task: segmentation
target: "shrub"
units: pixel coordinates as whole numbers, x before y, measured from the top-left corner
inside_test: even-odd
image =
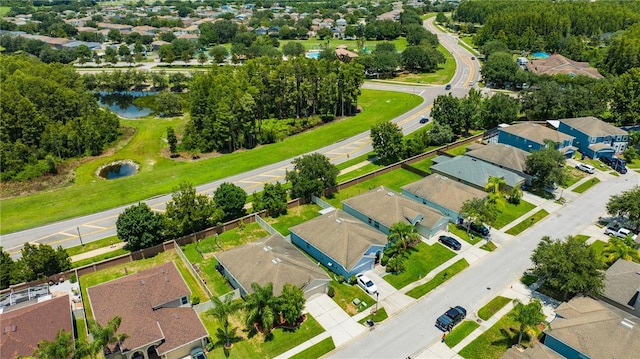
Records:
[[[70,283],[76,283],[77,281],[77,276],[74,272],[74,274],[72,274],[69,278]]]
[[[514,187],[511,192],[508,198],[508,202],[515,205],[519,205],[522,198],[523,195],[521,190],[519,188],[515,187]]]
[[[335,289],[333,287],[329,287],[327,293],[327,295],[331,298],[333,298],[335,294]]]
[[[386,272],[396,273],[401,272],[405,269],[404,262],[404,257],[400,256],[398,256],[391,258],[388,262],[386,268]]]
[[[386,266],[389,260],[389,257],[387,256],[383,256],[380,262],[380,263],[382,266]]]
[[[191,304],[194,305],[196,305],[200,303],[200,298],[197,296],[192,296],[191,300]]]
[[[348,282],[351,285],[353,285],[357,283],[357,279],[356,276],[353,275],[349,277]]]

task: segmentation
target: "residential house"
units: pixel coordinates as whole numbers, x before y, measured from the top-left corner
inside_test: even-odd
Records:
[[[371,228],[346,212],[337,209],[290,228],[291,242],[335,273],[346,278],[364,271],[371,270],[382,256],[382,252],[388,243],[387,237],[382,233]]]
[[[580,118],[571,118],[559,120],[558,131],[574,137],[573,145],[579,149],[581,153],[593,159],[601,157],[613,157],[616,153],[620,153],[624,151],[628,144],[628,132],[594,117],[582,117]]]
[[[596,79],[601,79],[603,77],[596,68],[591,67],[588,62],[580,62],[571,60],[559,54],[554,54],[546,58],[534,59],[524,64],[527,70],[538,75],[551,75],[564,74],[572,76],[576,76],[581,75]]]
[[[485,191],[469,186],[447,177],[436,174],[432,174],[420,180],[402,187],[402,194],[413,200],[431,207],[449,217],[450,222],[456,223],[461,216],[460,212],[464,202],[477,198],[484,199],[489,195]]]
[[[519,176],[524,178],[526,184],[531,184],[532,176],[526,173],[526,159],[529,154],[528,152],[506,144],[490,143],[486,145],[479,145],[475,147],[468,146],[465,156],[475,158],[501,168],[512,172]]]
[[[545,126],[531,122],[526,122],[507,126],[498,127],[498,143],[507,144],[528,152],[537,151],[546,146],[545,141],[549,140],[553,142],[555,149],[559,150],[568,158],[573,157],[576,149],[573,145],[573,141],[574,137],[558,131],[553,130]]]
[[[136,32],[142,35],[147,33],[151,34],[155,34],[157,33],[157,29],[156,27],[144,25],[145,26],[137,26],[132,28],[132,32]]]
[[[103,326],[115,316],[120,316],[121,322],[118,332],[129,336],[120,346],[116,345],[110,348],[112,355],[108,355],[106,359],[117,358],[129,359],[136,358],[150,358],[175,359],[187,357],[191,350],[198,347],[204,347],[208,334],[198,316],[190,304],[190,291],[173,261],[155,267],[122,277],[87,289],[90,304],[95,320]]]
[[[439,231],[445,230],[448,224],[448,218],[436,210],[405,197],[387,188],[381,186],[346,200],[342,202],[344,211],[349,214],[359,219],[363,222],[387,235],[390,235],[390,228],[396,223],[400,222],[410,224],[416,227],[417,232],[425,238],[429,238]]]
[[[601,299],[610,304],[640,318],[640,264],[625,260],[619,259],[605,272],[605,287]]]
[[[269,28],[265,26],[261,26],[255,29],[255,31],[256,35],[260,36],[265,35],[267,35],[269,31]]]
[[[270,282],[273,283],[274,296],[280,295],[285,284],[292,284],[303,290],[306,298],[318,293],[325,293],[331,280],[325,271],[320,268],[291,243],[286,241],[279,233],[233,249],[221,252],[215,255],[218,262],[217,269],[227,278],[234,288],[239,288],[242,296],[252,293],[251,283],[256,283],[263,286]]]
[[[69,295],[54,297],[48,295],[37,298],[36,302],[27,305],[23,303],[10,307],[3,307],[0,311],[0,326],[2,330],[0,337],[0,357],[6,358],[31,357],[39,341],[55,341],[59,330],[63,330],[73,336],[72,316]]]
[[[133,28],[133,26],[132,25],[120,24],[115,24],[100,22],[102,23],[98,23],[98,27],[102,29],[110,30],[114,29],[117,30],[121,32],[126,31],[131,32]]]
[[[525,182],[525,178],[512,171],[496,166],[492,164],[476,158],[467,156],[457,156],[452,158],[445,156],[437,156],[432,162],[431,168],[432,173],[439,174],[476,188],[480,190],[484,190],[491,177],[495,177],[502,178],[505,182],[501,189],[503,192],[509,192],[514,188],[520,188]]]
[[[160,40],[156,40],[151,43],[152,49],[154,51],[158,51],[162,46],[170,44],[169,42],[164,41]]]
[[[348,50],[346,45],[339,45],[334,51],[334,52],[339,60],[343,62],[349,62],[353,59],[359,56],[358,55],[358,54]]]

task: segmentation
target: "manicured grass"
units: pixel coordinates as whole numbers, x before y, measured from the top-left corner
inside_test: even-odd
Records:
[[[354,158],[350,158],[350,159],[346,161],[336,165],[336,166],[339,170],[343,170],[347,168],[360,163],[368,160],[372,160],[375,156],[375,154],[371,152]]]
[[[432,160],[437,156],[433,156],[411,164],[411,166],[421,170],[428,173],[432,173],[430,168],[432,164]]]
[[[302,351],[290,357],[290,359],[298,359],[319,358],[334,349],[335,349],[335,345],[331,337],[325,339]]]
[[[496,220],[493,224],[493,227],[500,229],[501,228],[535,208],[536,207],[532,204],[523,200],[522,199],[518,205],[511,204],[503,198],[499,198],[496,204],[496,208],[498,212]]]
[[[96,263],[104,260],[120,256],[121,255],[129,253],[129,251],[124,249],[119,248],[115,250],[105,253],[89,258],[84,259],[76,261],[72,261],[72,267],[77,268],[85,266],[92,263]]]
[[[506,233],[513,235],[517,235],[519,234],[541,220],[549,214],[546,210],[542,209],[537,212],[531,216],[509,229]]]
[[[507,304],[512,301],[512,299],[500,296],[497,296],[484,306],[478,310],[478,317],[481,319],[486,321],[490,318]]]
[[[83,318],[79,318],[74,320],[77,338],[76,338],[78,342],[88,341],[87,340],[87,332],[84,319]]]
[[[430,73],[413,73],[403,74],[400,76],[393,79],[393,81],[398,81],[411,83],[426,84],[443,85],[451,81],[456,69],[456,63],[451,53],[440,44],[439,44],[437,48],[444,56],[446,60],[444,64],[439,66],[437,71]]]
[[[517,343],[519,333],[517,329],[520,326],[508,315],[506,315],[459,352],[458,354],[464,358],[483,359],[498,359],[513,345]],[[529,345],[529,340],[527,336],[523,335],[522,345]]]
[[[408,258],[404,260],[405,270],[397,274],[388,274],[382,278],[397,289],[400,289],[417,280],[421,279],[434,269],[455,256],[456,254],[439,243],[436,243],[431,246],[421,241],[418,245],[408,250]]]
[[[333,300],[348,314],[352,316],[365,310],[369,310],[373,306],[375,306],[375,299],[364,292],[361,288],[356,285],[349,285],[347,282],[339,283],[335,280],[330,282],[330,286],[334,288],[334,293]],[[353,304],[353,300],[357,298],[361,301],[360,305],[357,307]]]
[[[574,188],[572,191],[578,193],[582,193],[601,181],[597,178],[595,177],[590,180],[586,181],[583,183]]]
[[[112,244],[123,242],[116,236],[111,236],[105,238],[87,243],[84,246],[80,245],[72,247],[65,249],[65,250],[70,257],[80,254],[92,251],[98,249],[110,246]]]
[[[525,274],[524,276],[520,278],[520,281],[525,285],[528,287],[529,286],[536,282],[538,279],[538,277],[532,274]]]
[[[436,275],[432,280],[419,286],[414,288],[405,294],[411,297],[417,299],[428,293],[439,285],[443,283],[448,280],[461,271],[469,266],[469,263],[463,258],[454,263],[450,266]]]
[[[135,128],[136,134],[128,141],[117,145],[115,154],[98,158],[80,165],[75,171],[74,183],[69,187],[28,196],[2,200],[2,216],[0,220],[1,233],[7,233],[112,208],[170,192],[181,183],[188,182],[197,185],[251,170],[284,159],[297,156],[368,130],[375,124],[387,121],[422,103],[423,99],[417,95],[383,91],[363,90],[358,104],[363,107],[363,112],[355,117],[333,122],[314,130],[290,137],[281,142],[253,149],[196,161],[175,161],[160,155],[167,145],[164,141],[167,126],[174,126],[179,134],[185,123],[185,119],[164,119],[150,118],[135,120],[121,120],[121,125]],[[140,172],[133,176],[110,181],[97,179],[95,173],[98,167],[118,159],[132,159],[140,165]]]
[[[475,45],[472,36],[459,36],[458,40],[459,38],[458,44],[463,47],[470,51],[472,53],[477,55],[480,53],[476,50],[475,49]]]
[[[416,181],[422,178],[421,176],[404,169],[399,169],[383,174],[342,190],[338,193],[334,194],[332,198],[325,198],[323,199],[336,208],[341,208],[341,201],[360,194],[380,186],[384,186],[397,192],[401,192],[401,187],[405,185]]]
[[[329,48],[334,49],[338,46],[342,45],[346,45],[349,50],[353,51],[357,50],[357,40],[334,39],[330,39],[327,46],[327,40],[321,40],[317,38],[312,38],[307,40],[279,40],[281,47],[290,42],[300,42],[308,50],[316,50],[321,49],[326,46]],[[406,38],[400,37],[395,40],[389,41],[395,44],[396,50],[403,51],[407,46],[407,42]],[[378,44],[387,41],[367,40],[364,44],[364,48],[367,53],[370,53]]]
[[[455,346],[459,343],[481,325],[475,322],[476,321],[465,320],[457,326],[447,335],[445,339],[445,343],[449,348],[453,348]]]
[[[3,17],[10,11],[11,7],[9,6],[0,6],[0,16],[4,16]]]
[[[384,165],[378,164],[374,162],[368,162],[367,164],[359,168],[349,172],[341,174],[337,177],[337,182],[342,183],[347,181],[369,173],[384,167]]]
[[[576,235],[574,235],[574,238],[583,242],[586,242],[590,237],[591,236],[580,234]]]
[[[379,307],[375,315],[373,317],[373,321],[376,323],[382,322],[384,320],[388,318],[388,315],[383,307]],[[367,320],[371,319],[370,315],[366,317],[357,322],[364,325]]]
[[[275,329],[268,335],[259,334],[251,335],[248,331],[244,320],[245,316],[245,312],[243,311],[236,314],[230,318],[230,332],[235,328],[235,335],[229,335],[235,339],[232,339],[233,346],[226,354],[223,347],[224,339],[224,330],[213,317],[205,313],[200,315],[205,327],[216,344],[213,350],[208,353],[208,358],[222,358],[226,357],[235,358],[251,358],[262,359],[273,358],[324,332],[324,330],[316,320],[308,313],[306,319],[297,330]]]
[[[589,246],[595,251],[596,255],[596,257],[602,257],[603,251],[606,244],[606,242],[598,240],[596,240]]]
[[[491,252],[498,248],[497,247],[492,241],[488,241],[488,242],[484,244],[479,248],[485,250],[489,252]]]
[[[463,145],[452,148],[446,151],[448,153],[455,156],[463,155],[466,153],[466,149],[468,145],[468,144],[464,145]]]
[[[307,221],[316,217],[320,216],[321,207],[315,204],[308,204],[296,207],[289,209],[287,215],[282,215],[276,218],[268,217],[264,219],[280,233],[284,236],[288,235],[290,233],[289,228]]]
[[[454,224],[450,223],[449,222],[448,228],[450,233],[451,233],[463,240],[473,245],[479,242],[482,238],[481,236],[473,235],[473,239],[464,227],[460,227]]]
[[[115,266],[93,273],[81,276],[79,279],[82,292],[83,304],[87,318],[93,318],[91,308],[89,304],[89,298],[87,294],[87,288],[143,270],[151,268],[170,261],[174,262],[185,280],[191,292],[192,296],[197,296],[205,300],[209,297],[193,277],[187,269],[185,264],[174,250],[168,250],[150,258],[147,258],[124,264]]]

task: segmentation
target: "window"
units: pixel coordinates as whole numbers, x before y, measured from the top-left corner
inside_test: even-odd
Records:
[[[376,220],[376,222],[374,222],[374,226],[375,228],[379,228],[379,224]]]
[[[371,224],[372,224],[372,219],[370,218],[368,218],[368,223]]]
[[[187,296],[183,296],[181,299],[181,304],[184,305],[188,303],[188,298]]]

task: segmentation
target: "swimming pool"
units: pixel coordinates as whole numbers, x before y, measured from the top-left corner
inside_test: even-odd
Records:
[[[543,52],[536,52],[532,54],[535,58],[547,58],[551,55],[549,53]]]
[[[319,59],[320,55],[320,52],[307,52],[305,56],[308,58],[317,59],[315,60]]]

